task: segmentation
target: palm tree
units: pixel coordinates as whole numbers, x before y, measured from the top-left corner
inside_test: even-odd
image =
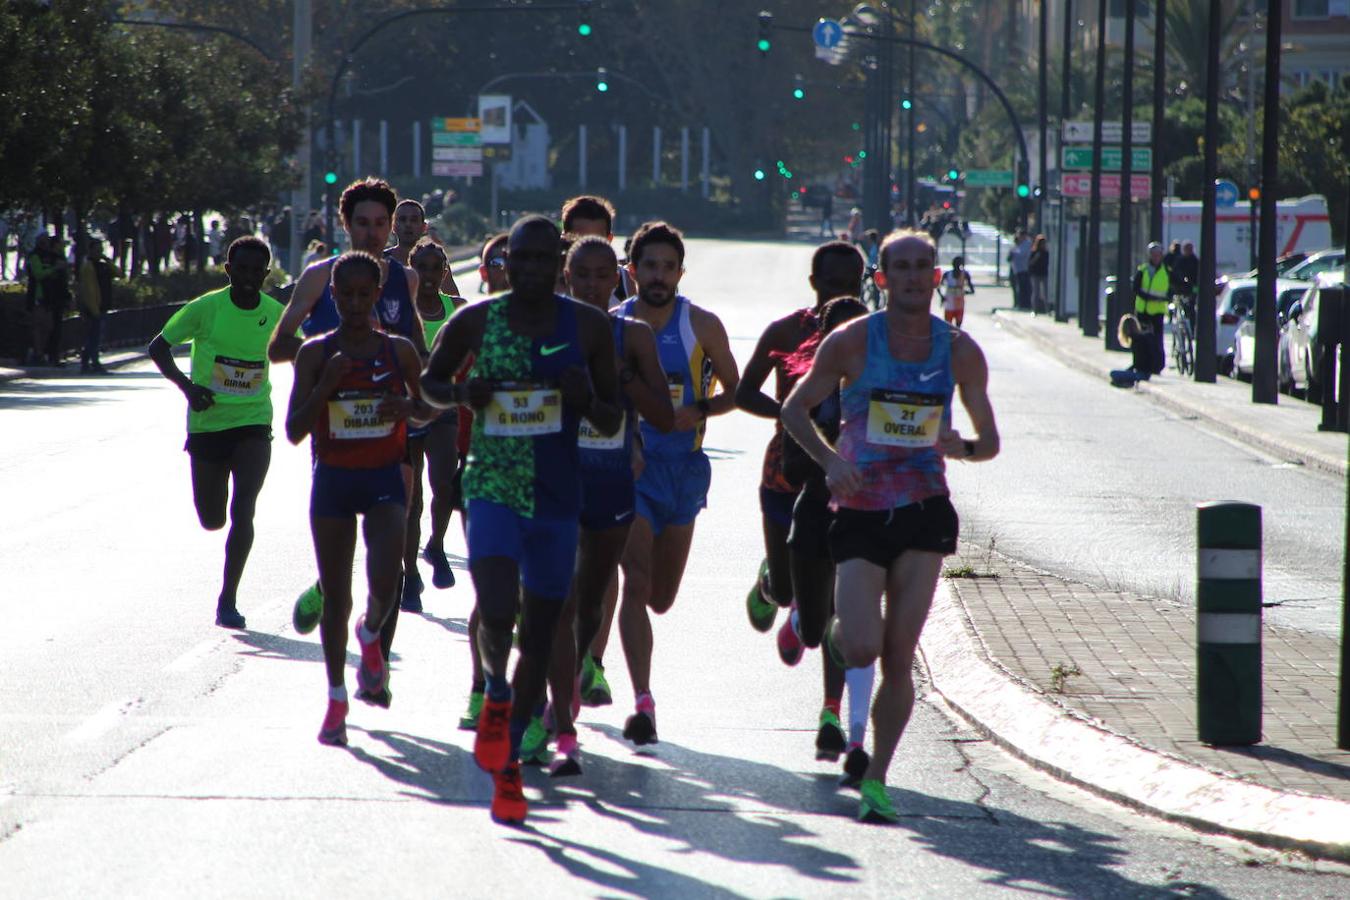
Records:
[[[1205,61],[1207,57],[1209,0],[1167,0],[1166,17],[1167,72],[1172,92],[1182,95],[1203,96],[1206,76]],[[1242,20],[1246,0],[1221,0],[1220,51],[1221,88],[1235,83],[1245,55],[1239,50],[1239,44],[1249,38],[1253,30],[1253,20]],[[1152,33],[1151,18],[1146,30]]]

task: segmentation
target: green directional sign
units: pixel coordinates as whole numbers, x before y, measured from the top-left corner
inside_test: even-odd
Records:
[[[1063,169],[1068,170],[1088,170],[1092,168],[1092,148],[1088,146],[1064,146],[1063,151]],[[1116,172],[1121,170],[1122,153],[1120,146],[1104,146],[1102,150],[1102,170]],[[1132,151],[1132,172],[1146,172],[1152,169],[1152,149],[1135,147]]]
[[[974,169],[965,171],[964,178],[965,187],[990,187],[1011,188],[1013,184],[1013,170],[992,170]]]

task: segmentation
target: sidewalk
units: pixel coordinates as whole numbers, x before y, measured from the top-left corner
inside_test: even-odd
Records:
[[[950,559],[920,646],[935,689],[949,706],[997,743],[1040,769],[1134,808],[1200,829],[1323,858],[1350,861],[1350,752],[1335,750],[1339,642],[1330,637],[1268,626],[1263,628],[1264,742],[1252,747],[1213,748],[1197,741],[1194,672],[1196,626],[1193,611],[1174,602],[1097,587],[1033,569],[979,547]],[[1347,436],[1316,431],[1320,409],[1282,395],[1278,407],[1250,403],[1250,386],[1222,377],[1213,385],[1181,380],[1168,373],[1138,386],[1148,397],[1273,454],[1345,476]],[[1107,371],[1127,366],[1128,355],[1104,351],[1101,339],[1083,338],[1075,325],[1000,309],[995,322],[1071,366],[1102,378],[1102,390],[1109,391]]]

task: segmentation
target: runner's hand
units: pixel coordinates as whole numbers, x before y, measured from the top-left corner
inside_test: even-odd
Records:
[[[482,379],[475,378],[468,380],[465,384],[465,395],[469,406],[475,410],[481,410],[487,407],[492,399],[493,391],[492,382]]]
[[[854,464],[840,457],[836,456],[826,470],[826,484],[835,496],[855,493],[861,489],[863,482],[861,472]]]
[[[958,431],[954,429],[944,429],[939,432],[935,447],[944,456],[959,459],[965,459],[967,454],[963,439]]]
[[[335,352],[326,362],[320,376],[320,383],[326,389],[326,393],[331,393],[337,386],[342,378],[351,371],[353,364],[351,359],[339,350]]]
[[[581,414],[590,409],[594,394],[588,374],[584,369],[578,366],[570,366],[561,373],[559,384],[563,402],[567,407]]]
[[[678,432],[683,431],[691,431],[697,428],[704,420],[702,412],[694,405],[684,405],[675,408],[673,430]]]
[[[382,421],[396,421],[409,418],[415,407],[414,400],[410,397],[388,393],[383,396],[377,407],[376,411]]]
[[[191,410],[200,413],[214,405],[214,392],[204,386],[192,383],[184,391]]]

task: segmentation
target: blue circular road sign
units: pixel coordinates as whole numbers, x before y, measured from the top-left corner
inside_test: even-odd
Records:
[[[1217,179],[1215,183],[1215,190],[1216,206],[1223,207],[1231,207],[1236,205],[1239,195],[1239,190],[1236,184],[1226,179]]]
[[[817,22],[812,31],[814,43],[822,49],[833,49],[843,40],[844,30],[842,24],[836,20],[822,18]]]

